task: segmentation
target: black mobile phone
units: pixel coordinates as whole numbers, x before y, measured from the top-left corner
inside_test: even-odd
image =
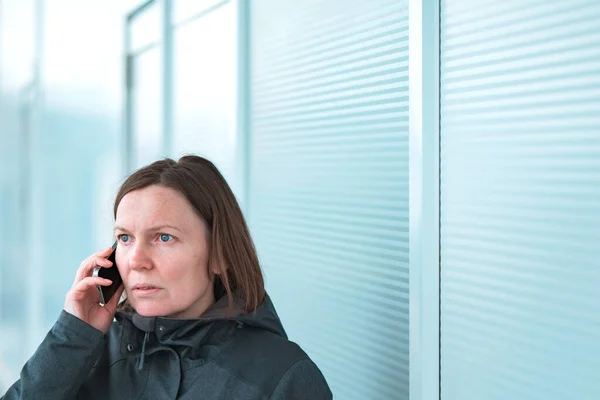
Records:
[[[117,246],[116,240],[112,247],[112,253],[106,258],[113,263],[113,266],[109,268],[97,267],[94,269],[93,276],[112,280],[112,284],[109,286],[104,286],[96,285],[99,295],[101,304],[107,304],[123,282],[117,267],[115,255]]]

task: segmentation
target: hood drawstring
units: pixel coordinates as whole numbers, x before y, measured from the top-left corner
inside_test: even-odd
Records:
[[[145,349],[146,343],[149,339],[149,332],[146,332],[144,338],[142,346],[141,355],[138,364],[138,370],[142,370],[144,365],[145,355]]]
[[[138,362],[138,370],[142,370],[144,365],[146,344],[149,340],[150,332],[154,332],[155,327],[156,319],[155,317],[144,317],[136,313],[132,317],[132,321],[135,326],[141,330],[145,332],[142,347],[140,358]]]

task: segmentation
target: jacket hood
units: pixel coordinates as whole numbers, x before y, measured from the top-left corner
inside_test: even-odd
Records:
[[[262,302],[253,313],[245,313],[243,300],[234,296],[234,304],[232,308],[233,312],[231,316],[227,317],[229,302],[227,296],[224,296],[216,302],[203,313],[202,316],[196,319],[182,319],[163,317],[149,317],[143,316],[134,311],[118,311],[116,317],[118,322],[124,318],[130,320],[139,329],[145,332],[151,332],[155,330],[157,326],[161,326],[161,331],[171,332],[182,329],[182,333],[189,332],[209,322],[230,320],[243,324],[266,330],[287,339],[287,335],[278,316],[270,297],[267,294]]]
[[[254,312],[248,313],[244,312],[244,301],[234,296],[234,304],[232,308],[232,314],[227,317],[229,301],[226,295],[216,302],[200,317],[196,319],[181,319],[162,317],[147,317],[139,314],[133,310],[116,312],[116,321],[123,326],[125,320],[130,321],[133,326],[144,333],[142,344],[141,356],[139,360],[138,369],[143,369],[146,352],[146,344],[150,339],[149,335],[153,332],[159,337],[164,344],[195,347],[209,336],[218,336],[223,333],[221,327],[228,322],[235,321],[239,327],[245,325],[265,330],[287,339],[287,335],[283,327],[272,302],[269,296],[265,295],[264,300]]]
[[[267,294],[262,304],[252,313],[241,313],[234,318],[239,323],[269,331],[286,339],[288,338],[284,328],[272,302],[269,296]]]

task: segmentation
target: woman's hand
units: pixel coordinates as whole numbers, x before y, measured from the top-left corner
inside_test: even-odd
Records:
[[[103,306],[100,305],[99,295],[95,285],[108,286],[113,282],[111,280],[92,276],[94,268],[98,266],[103,267],[113,267],[112,262],[106,258],[111,254],[112,248],[108,248],[90,256],[81,263],[76,275],[73,285],[67,294],[64,307],[65,311],[77,317],[105,334],[107,333],[112,323],[120,297],[124,289],[123,285],[117,290],[108,303]]]

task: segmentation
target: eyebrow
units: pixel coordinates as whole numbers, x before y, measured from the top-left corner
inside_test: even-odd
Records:
[[[178,228],[174,226],[166,224],[162,225],[158,225],[153,227],[148,228],[146,231],[156,231],[161,230],[165,228],[168,228],[176,230],[181,232],[182,231]],[[127,229],[121,226],[117,225],[115,225],[114,230],[115,231],[119,230],[125,232],[129,232]]]

